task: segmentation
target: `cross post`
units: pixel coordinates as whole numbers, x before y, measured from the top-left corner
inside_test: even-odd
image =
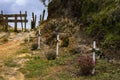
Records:
[[[38,49],[40,49],[40,37],[41,33],[40,35],[40,30],[39,28],[38,37]]]
[[[59,40],[59,34],[57,34],[57,39],[56,50],[56,56],[58,59],[59,51],[59,44],[58,46]]]
[[[95,54],[95,52],[99,50],[99,48],[96,48],[96,41],[93,41],[93,46],[92,51],[92,55],[94,63],[95,63],[96,59]],[[95,72],[95,67],[92,72],[93,75]]]

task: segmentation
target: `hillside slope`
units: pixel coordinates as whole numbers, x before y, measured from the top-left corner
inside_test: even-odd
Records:
[[[53,0],[49,3],[48,8],[48,20],[43,23],[42,32],[42,33],[46,38],[47,36],[46,42],[48,42],[47,44],[51,44],[53,45],[55,39],[54,33],[62,33],[61,40],[65,43],[61,44],[64,45],[69,44],[65,47],[71,46],[72,43],[72,47],[76,48],[76,44],[78,48],[78,45],[82,43],[86,43],[88,45],[92,44],[92,41],[95,40],[97,41],[103,52],[107,55],[110,53],[112,56],[117,55],[119,55],[120,51],[119,52],[120,46],[120,6],[120,1],[118,0],[78,0]],[[72,41],[69,41],[73,39],[73,43]],[[54,40],[51,39],[53,39],[54,37]],[[119,58],[118,56],[117,58]],[[49,39],[49,42],[48,41]]]

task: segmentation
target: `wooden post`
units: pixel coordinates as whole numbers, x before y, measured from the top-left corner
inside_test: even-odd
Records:
[[[3,10],[1,10],[1,14],[3,14]]]
[[[23,25],[22,18],[21,14],[22,14],[20,10],[20,16],[21,22],[22,32],[23,30]]]
[[[17,16],[15,14],[15,23],[14,27],[15,27],[14,31],[17,32]]]
[[[45,11],[44,9],[43,12],[42,21],[44,21]]]
[[[32,15],[31,24],[31,29],[34,29],[35,27],[35,17],[33,12],[32,11]]]
[[[6,22],[5,27],[5,31],[8,31],[8,17],[6,17]]]
[[[36,27],[36,23],[37,15],[35,15],[34,23],[34,25],[35,23],[34,28]]]
[[[26,20],[27,16],[27,11],[25,11],[26,16],[25,17],[25,32],[26,30],[26,22],[27,18]]]
[[[40,18],[38,24],[39,22],[39,27],[41,23],[41,20],[42,16],[40,14]]]
[[[34,19],[34,12],[32,12],[32,17],[34,22],[35,17]]]
[[[96,41],[93,41],[93,50],[92,48],[93,54],[93,60],[95,64],[96,59],[95,56],[95,52],[99,50],[99,48],[96,48]],[[92,72],[93,75],[95,72],[95,67]]]
[[[40,37],[41,35],[40,30],[39,28],[38,39],[38,49],[40,49]]]
[[[58,58],[59,54],[59,44],[58,46],[59,40],[59,34],[57,34],[57,39],[56,50],[56,58]]]
[[[96,41],[93,41],[93,48],[95,51],[96,48]],[[94,50],[93,52],[93,59],[94,63],[96,58],[95,57],[95,52]]]

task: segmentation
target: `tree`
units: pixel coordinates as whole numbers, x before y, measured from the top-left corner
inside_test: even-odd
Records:
[[[40,0],[43,4],[43,5],[47,7],[48,5],[52,0]]]

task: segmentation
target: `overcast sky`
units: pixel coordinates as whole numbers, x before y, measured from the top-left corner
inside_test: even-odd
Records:
[[[39,0],[0,0],[0,10],[3,10],[3,13],[6,14],[16,14],[20,12],[21,10],[23,14],[24,13],[25,13],[26,10],[28,13],[28,17],[26,18],[30,21],[27,23],[27,27],[31,26],[30,25],[30,23],[32,12],[34,12],[37,16],[37,22],[39,18],[40,13],[41,14],[43,13],[41,12],[45,9],[46,9],[43,5]],[[47,18],[47,13],[46,16]]]

